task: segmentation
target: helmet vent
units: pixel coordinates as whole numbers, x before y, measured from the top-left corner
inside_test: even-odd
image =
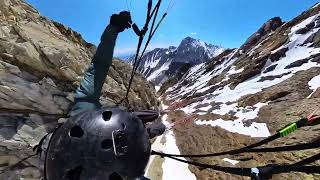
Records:
[[[126,125],[123,123],[121,123],[122,129],[122,130],[126,129]]]
[[[71,137],[75,137],[79,138],[83,136],[84,134],[83,130],[82,129],[82,128],[77,125],[73,127],[72,127],[69,134]]]
[[[112,113],[111,111],[104,111],[102,114],[103,118],[105,121],[109,121],[111,119]]]
[[[118,173],[114,172],[115,173],[112,173],[109,177],[110,180],[124,180],[122,178]]]
[[[113,147],[113,143],[111,139],[106,139],[102,141],[101,144],[101,148],[104,149],[109,149]]]
[[[70,170],[69,169],[66,175],[67,179],[70,180],[80,180],[80,176],[83,169],[83,168],[82,166],[78,166],[74,168]]]

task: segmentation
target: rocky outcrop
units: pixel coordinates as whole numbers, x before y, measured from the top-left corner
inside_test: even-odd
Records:
[[[73,103],[73,92],[78,85],[96,49],[95,46],[83,40],[80,34],[61,24],[40,16],[35,9],[23,1],[17,0],[0,0],[0,7],[0,179],[39,179],[40,174],[37,168],[38,160],[34,157],[8,169],[9,166],[34,153],[32,149],[46,133],[52,131],[58,123],[68,117],[68,113]],[[125,95],[132,66],[115,58],[106,81],[103,87],[102,104],[108,106],[120,101]],[[139,74],[134,79],[132,89],[129,95],[129,102],[134,109],[145,109],[156,108],[158,104],[153,87]]]
[[[280,49],[275,52],[271,53],[269,57],[272,62],[278,61],[280,58],[285,57],[285,54],[288,50],[288,48],[284,48]]]
[[[274,17],[261,26],[258,31],[248,38],[246,42],[241,47],[245,52],[251,47],[255,45],[261,40],[263,36],[268,34],[274,31],[283,24],[283,23],[280,17]]]

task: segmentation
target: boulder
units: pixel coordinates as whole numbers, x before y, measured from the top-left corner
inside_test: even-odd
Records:
[[[288,50],[287,46],[286,48],[282,48],[275,52],[271,53],[269,57],[272,62],[278,61],[280,58],[285,57],[285,55]]]

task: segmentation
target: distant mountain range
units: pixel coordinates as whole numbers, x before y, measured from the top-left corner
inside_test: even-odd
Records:
[[[141,62],[138,69],[148,80],[152,82],[156,85],[160,85],[166,81],[170,77],[174,76],[178,72],[181,67],[188,65],[194,65],[202,63],[209,60],[214,57],[218,55],[225,50],[223,47],[215,45],[210,44],[200,40],[189,37],[182,40],[178,47],[171,46],[167,48],[157,48],[146,53]],[[128,60],[132,63],[134,58],[133,56]]]

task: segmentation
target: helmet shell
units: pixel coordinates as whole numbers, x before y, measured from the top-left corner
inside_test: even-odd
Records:
[[[91,179],[102,180],[115,179],[114,176],[120,176],[124,179],[132,179],[143,176],[145,168],[148,162],[150,155],[150,143],[148,134],[143,124],[139,118],[131,113],[122,110],[118,108],[103,108],[97,111],[83,112],[70,119],[65,123],[52,135],[46,156],[45,169],[45,175],[47,180],[56,180]]]

